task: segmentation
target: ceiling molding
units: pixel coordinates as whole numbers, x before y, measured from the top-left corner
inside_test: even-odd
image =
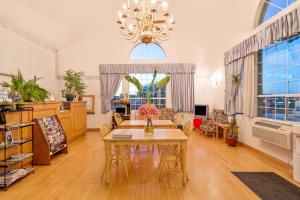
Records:
[[[41,41],[26,33],[17,29],[12,25],[10,24],[6,21],[2,19],[0,19],[0,27],[2,27],[4,29],[14,33],[15,34],[21,37],[46,49],[55,53],[57,49],[50,45],[45,43],[46,42]]]

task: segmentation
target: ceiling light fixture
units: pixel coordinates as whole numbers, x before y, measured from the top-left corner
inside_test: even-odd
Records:
[[[120,31],[124,37],[128,40],[130,40],[134,43],[138,43],[139,41],[145,44],[156,43],[160,43],[169,39],[170,32],[173,30],[173,26],[175,22],[173,18],[173,15],[169,13],[168,8],[168,4],[166,0],[134,0],[131,5],[131,0],[127,0],[127,4],[123,4],[122,11],[118,11],[118,16],[119,20],[117,22],[120,26]]]

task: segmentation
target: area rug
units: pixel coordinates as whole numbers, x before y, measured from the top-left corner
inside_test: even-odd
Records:
[[[300,188],[281,177],[275,173],[271,172],[231,172],[238,178],[263,200],[300,200]]]

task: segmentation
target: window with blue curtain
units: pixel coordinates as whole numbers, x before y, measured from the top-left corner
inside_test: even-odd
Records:
[[[260,23],[262,23],[268,20],[281,11],[287,7],[291,4],[295,2],[297,0],[265,0],[264,2],[263,11],[261,15]]]

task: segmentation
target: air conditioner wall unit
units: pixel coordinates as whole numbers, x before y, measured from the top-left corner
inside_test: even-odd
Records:
[[[252,132],[253,136],[262,140],[281,147],[287,149],[291,150],[293,145],[292,142],[292,132],[293,128],[292,124],[285,123],[273,120],[270,120],[262,118],[256,118],[253,120],[252,127]]]

